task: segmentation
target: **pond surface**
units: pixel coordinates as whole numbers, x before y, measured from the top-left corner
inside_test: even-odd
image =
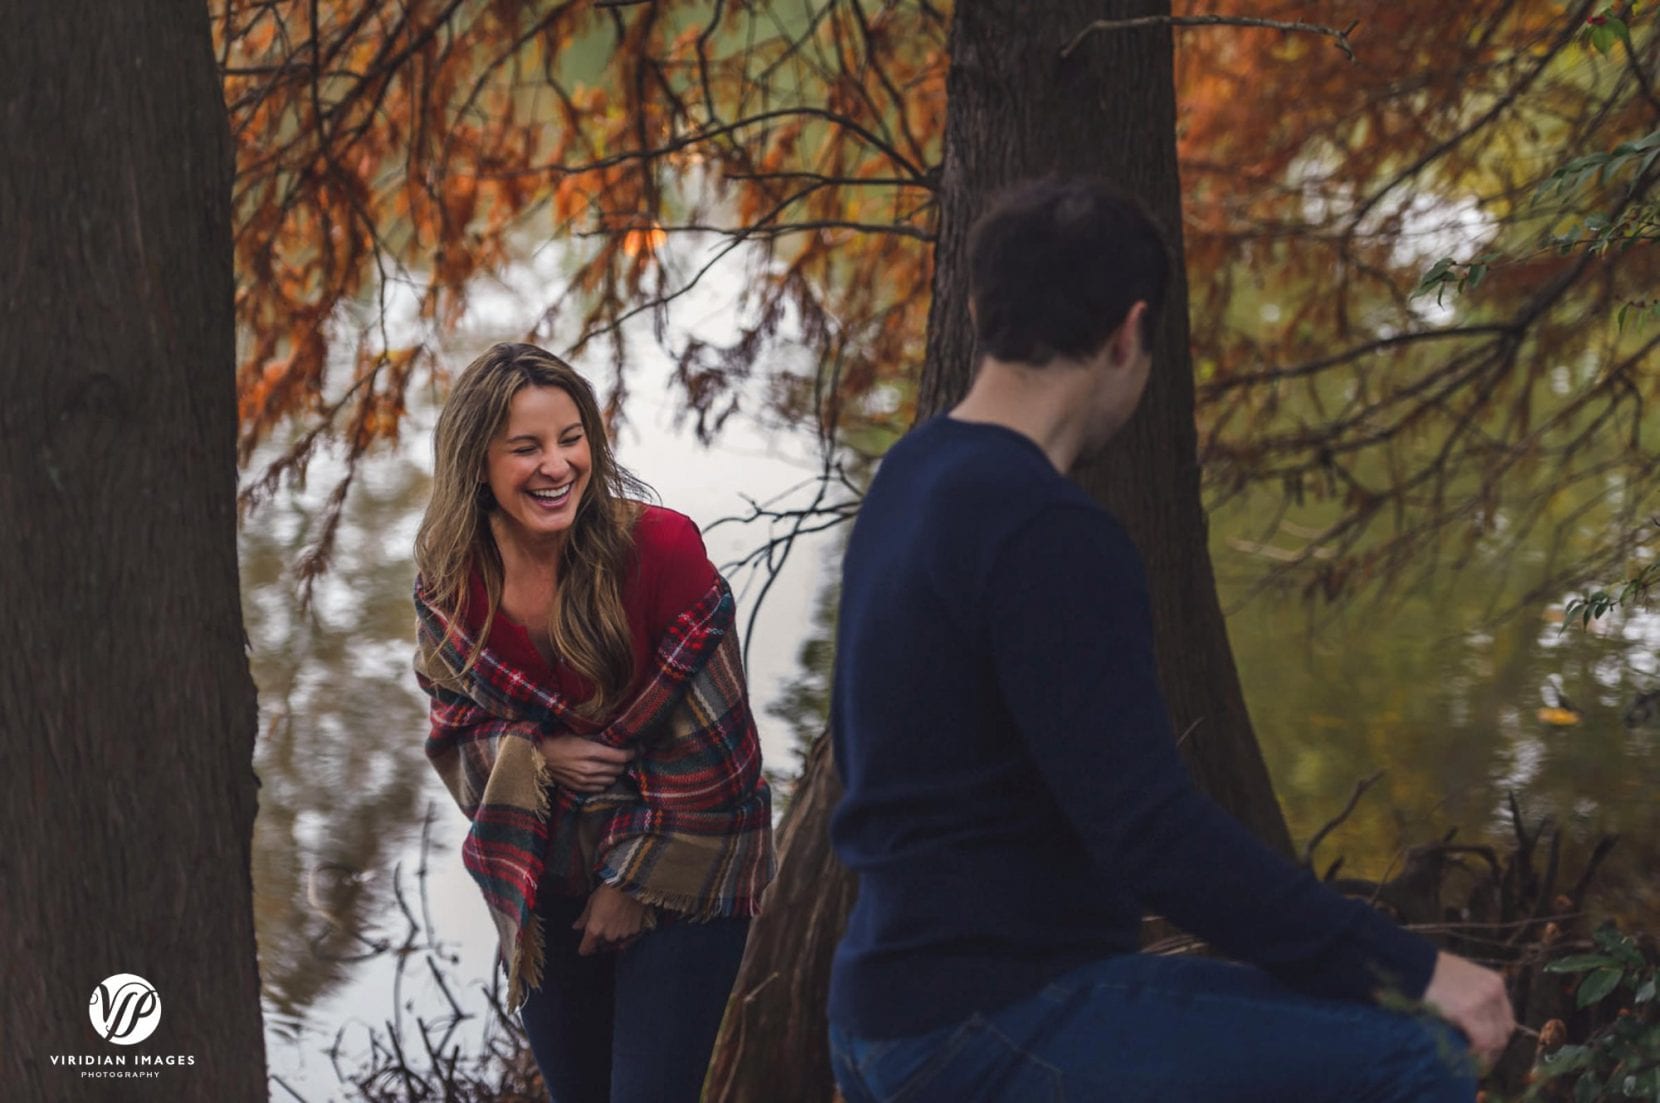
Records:
[[[1265,570],[1258,534],[1226,514],[1213,519],[1213,553],[1231,638],[1251,714],[1295,840],[1305,840],[1342,809],[1357,783],[1379,769],[1385,774],[1320,849],[1317,868],[1343,855],[1347,871],[1382,878],[1407,845],[1430,843],[1456,827],[1459,842],[1507,844],[1513,840],[1512,793],[1531,831],[1546,816],[1563,829],[1563,867],[1569,884],[1599,836],[1612,832],[1622,836],[1598,880],[1602,907],[1660,927],[1660,799],[1660,729],[1652,721],[1628,727],[1624,716],[1638,696],[1660,687],[1660,616],[1640,610],[1607,616],[1587,627],[1562,621],[1565,596],[1511,606],[1515,593],[1532,585],[1545,557],[1529,551],[1475,564],[1385,601],[1316,608],[1293,592],[1257,591]]]

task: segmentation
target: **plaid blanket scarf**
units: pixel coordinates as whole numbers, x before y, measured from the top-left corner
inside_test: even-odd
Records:
[[[747,697],[730,587],[719,575],[704,596],[679,615],[661,640],[642,690],[603,728],[581,718],[568,701],[485,646],[471,670],[459,674],[475,643],[466,629],[435,607],[418,579],[414,590],[418,617],[417,681],[432,700],[426,754],[471,825],[462,847],[463,863],[482,891],[499,936],[499,964],[508,971],[508,1007],[515,1010],[541,981],[545,946],[540,922],[533,922],[538,889],[583,895],[602,882],[691,921],[757,913],[762,891],[774,873],[769,789],[762,775],[758,740]],[[636,747],[640,752],[610,789],[600,794],[576,794],[554,783],[538,746],[542,738],[577,733],[615,747]]]

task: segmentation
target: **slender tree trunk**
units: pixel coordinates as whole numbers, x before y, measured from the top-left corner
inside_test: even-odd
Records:
[[[1169,14],[1169,0],[1049,0],[957,0],[949,47],[951,63],[933,297],[919,407],[924,417],[952,405],[968,388],[975,360],[968,306],[967,236],[974,218],[998,190],[1020,179],[1055,172],[1097,174],[1142,197],[1163,225],[1179,257],[1181,240],[1171,42],[1168,28],[1096,34],[1064,62],[1060,50],[1081,29],[1097,19]],[[1271,845],[1290,853],[1289,836],[1248,718],[1215,589],[1199,486],[1185,280],[1178,265],[1155,351],[1156,367],[1140,409],[1107,454],[1077,474],[1081,483],[1125,522],[1147,560],[1163,685],[1188,763],[1197,783]],[[708,1099],[724,1101],[823,1100],[831,1097],[823,1002],[829,961],[853,895],[848,874],[835,863],[823,838],[839,788],[822,739],[808,761],[783,831],[789,842],[776,885],[752,936],[711,1074]]]
[[[0,661],[0,931],[0,1099],[256,1100],[267,1098],[249,859],[257,792],[250,764],[257,717],[241,619],[235,542],[234,343],[229,144],[205,10],[200,0],[22,0],[0,39],[0,617],[8,644]],[[122,972],[145,978],[159,997],[160,1017],[147,1041],[119,1045],[93,1029],[95,989]],[[84,1078],[85,1068],[53,1063],[53,1056],[116,1058],[159,1074],[148,1079]],[[191,1062],[140,1066],[140,1057]]]

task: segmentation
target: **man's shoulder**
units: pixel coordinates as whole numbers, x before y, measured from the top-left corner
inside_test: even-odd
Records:
[[[1042,564],[1116,560],[1131,544],[1111,515],[1075,483],[1058,472],[1035,443],[1006,428],[975,423],[942,423],[938,420],[920,426],[888,452],[862,508],[843,567],[855,574],[895,575],[911,568],[936,581],[948,580],[950,592],[971,603],[1014,548],[1022,559]]]
[[[1124,525],[1111,512],[1069,481],[1076,493],[1055,495],[1024,510],[1019,524],[1010,529],[1003,543],[1005,552],[1012,548],[1028,553],[1036,549],[1047,549],[1063,559],[1109,567],[1114,564],[1140,563],[1139,550]]]
[[[977,503],[987,513],[998,512],[1002,506],[1065,496],[1073,485],[1056,471],[1035,442],[1004,426],[958,421],[942,415],[916,427],[890,449],[877,473],[877,483],[886,493],[917,494],[933,499],[961,497]]]

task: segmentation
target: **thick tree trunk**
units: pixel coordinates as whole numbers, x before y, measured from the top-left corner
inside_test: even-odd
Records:
[[[1169,29],[1165,27],[1096,33],[1065,62],[1058,57],[1061,45],[1094,20],[1169,14],[1169,0],[1055,0],[1040,6],[1005,0],[958,3],[953,29],[940,225],[921,404],[924,414],[952,405],[967,389],[975,360],[968,305],[967,233],[988,198],[1017,179],[1052,172],[1097,174],[1141,198],[1162,224],[1177,258],[1181,256],[1181,196],[1175,148],[1175,103]],[[1155,368],[1138,411],[1103,456],[1076,474],[1080,483],[1122,519],[1146,558],[1163,686],[1190,770],[1199,785],[1264,840],[1290,854],[1289,836],[1248,718],[1217,595],[1208,549],[1208,528],[1200,494],[1185,275],[1178,262],[1155,350]]]
[[[830,763],[829,738],[819,737],[806,757],[803,773],[777,839],[780,875],[767,896],[764,913],[753,925],[740,975],[712,1060],[707,1100],[810,1101],[829,1099],[832,1084],[826,1036],[825,1007],[833,949],[841,936],[855,891],[854,879],[836,862],[830,848],[829,818],[842,790]]]
[[[267,1096],[248,857],[258,793],[250,765],[257,718],[242,626],[236,564],[234,339],[230,190],[231,153],[204,7],[199,0],[25,0],[0,37],[0,520],[0,625],[10,642],[0,663],[0,885],[4,892],[0,947],[0,1099],[257,1100]],[[145,978],[159,996],[159,1019],[145,1042],[119,1045],[94,1029],[94,992],[105,979],[125,972]],[[125,1066],[53,1064],[57,1056],[124,1060]],[[83,1076],[83,1072],[154,1071],[145,1079]]]
[[[1180,205],[1170,33],[1164,28],[1096,34],[1064,62],[1060,50],[1078,31],[1097,19],[1169,14],[1168,0],[1050,0],[957,0],[952,32],[939,235],[920,407],[923,417],[948,407],[967,390],[975,360],[968,308],[967,236],[973,220],[996,191],[1014,181],[1051,172],[1090,173],[1108,178],[1148,202],[1180,256]],[[1078,474],[1081,483],[1125,522],[1147,560],[1163,685],[1187,760],[1198,784],[1273,846],[1290,853],[1289,836],[1248,718],[1215,589],[1199,486],[1185,283],[1179,263],[1158,340],[1155,371],[1139,411],[1107,454]],[[823,739],[807,764],[784,828],[790,844],[765,913],[756,924],[712,1072],[708,1099],[724,1101],[823,1101],[831,1096],[824,1017],[824,980],[852,895],[849,875],[835,863],[823,838],[838,789]]]

